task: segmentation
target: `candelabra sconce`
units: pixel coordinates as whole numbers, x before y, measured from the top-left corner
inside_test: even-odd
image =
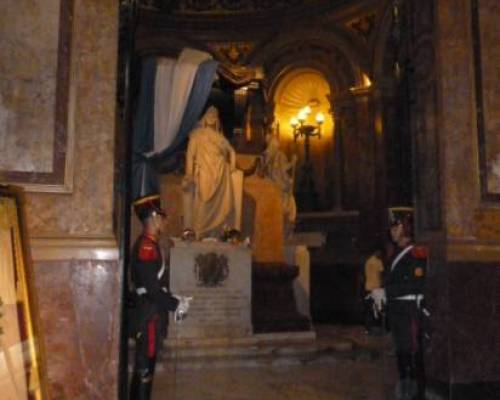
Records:
[[[305,124],[311,112],[311,108],[307,106],[300,110],[296,117],[293,117],[290,122],[293,129],[293,134],[295,142],[296,142],[298,138],[303,137],[304,138],[305,154],[305,163],[309,162],[310,154],[309,152],[310,148],[309,138],[317,136],[320,140],[321,136],[321,128],[323,123],[325,119],[324,115],[320,112],[316,114],[316,125]]]
[[[300,211],[314,211],[318,209],[317,195],[313,176],[314,174],[313,167],[310,158],[310,138],[315,137],[321,138],[321,128],[325,119],[324,115],[320,112],[316,114],[315,119],[316,125],[306,123],[312,111],[310,106],[306,106],[300,110],[298,114],[289,121],[293,129],[293,135],[295,143],[299,138],[304,138],[304,162],[301,168],[296,194]]]

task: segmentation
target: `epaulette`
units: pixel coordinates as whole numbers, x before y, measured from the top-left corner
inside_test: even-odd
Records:
[[[138,254],[138,260],[145,262],[150,262],[158,260],[160,258],[160,254],[157,247],[156,243],[145,235],[141,240],[139,245]]]
[[[414,246],[412,250],[411,249],[411,254],[414,258],[421,259],[427,259],[428,255],[428,252],[426,247],[424,246]]]

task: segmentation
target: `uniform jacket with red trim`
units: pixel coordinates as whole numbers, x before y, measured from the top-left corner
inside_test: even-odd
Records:
[[[418,295],[423,294],[426,274],[427,274],[427,251],[424,247],[415,246],[398,260],[391,270],[392,264],[401,252],[397,253],[389,265],[384,283],[386,295],[389,300],[394,298],[412,294]]]
[[[172,296],[168,289],[168,271],[165,265],[158,241],[153,237],[143,233],[136,241],[132,249],[131,264],[131,278],[136,290],[139,289],[141,298],[146,300],[157,308],[161,312],[175,311],[178,305],[178,300]]]

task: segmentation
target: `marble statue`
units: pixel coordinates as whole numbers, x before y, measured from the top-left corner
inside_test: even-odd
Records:
[[[243,173],[236,169],[236,155],[234,150],[222,133],[218,110],[214,107],[210,107],[206,112],[190,135],[186,158],[186,169],[182,184],[184,195],[184,228],[194,230],[197,239],[220,236],[223,229],[240,229]]]
[[[296,219],[297,209],[295,199],[293,194],[294,188],[295,167],[297,159],[295,154],[290,162],[284,152],[280,149],[278,137],[269,133],[266,137],[267,146],[263,155],[263,169],[264,175],[273,181],[282,191],[282,199],[286,233],[291,233],[289,229],[292,229]]]

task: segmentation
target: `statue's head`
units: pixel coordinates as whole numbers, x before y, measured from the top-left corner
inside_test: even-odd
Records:
[[[210,106],[205,113],[200,121],[200,126],[203,127],[211,127],[217,131],[221,130],[220,129],[220,126],[219,113],[217,108],[213,106]]]

